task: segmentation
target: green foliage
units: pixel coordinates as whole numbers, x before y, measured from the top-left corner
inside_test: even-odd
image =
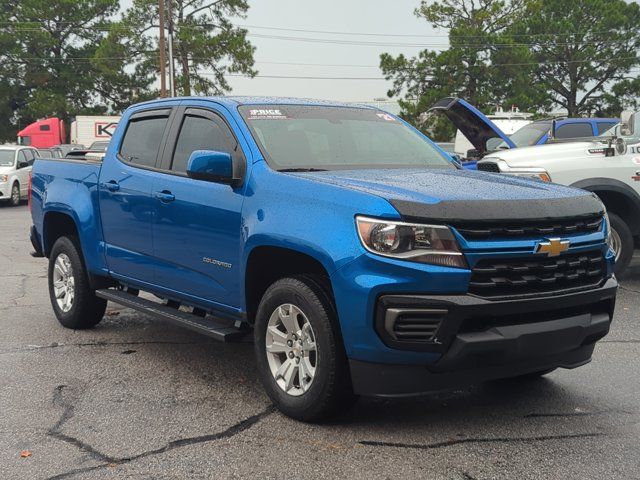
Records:
[[[619,0],[532,0],[527,3],[523,18],[515,23],[511,30],[514,35],[526,35],[530,58],[537,63],[533,79],[545,87],[553,104],[565,108],[571,117],[603,111],[611,99],[612,86],[619,82],[618,90],[625,90],[628,85],[629,77],[638,77],[629,73],[634,66],[640,65],[640,5]]]
[[[433,26],[449,31],[449,47],[443,51],[425,50],[413,58],[382,53],[379,65],[386,78],[394,82],[388,96],[402,95],[403,115],[431,132],[440,140],[449,139],[449,132],[441,124],[441,120],[424,114],[436,100],[448,96],[464,98],[482,110],[489,111],[499,104],[507,108],[515,104],[523,110],[540,113],[563,107],[573,116],[585,114],[619,114],[622,107],[633,105],[640,90],[639,81],[630,72],[640,64],[640,6],[620,0],[459,0],[442,0],[434,2],[423,0],[416,12]]]
[[[0,28],[0,141],[15,140],[18,129],[39,118],[57,116],[67,120],[72,116],[83,114],[118,113],[133,103],[157,97],[159,91],[155,88],[159,67],[158,30],[158,0],[134,0],[133,6],[116,22],[119,0],[0,0],[0,10],[3,14]],[[230,19],[243,16],[248,8],[247,0],[165,0],[167,11],[171,10],[175,35],[174,49],[176,58],[178,95],[223,93],[230,89],[224,75],[228,73],[239,73],[253,76],[256,72],[252,69],[254,49],[246,39],[246,31],[233,26]],[[202,74],[205,69],[212,75]]]
[[[171,18],[174,34],[173,50],[176,68],[176,90],[178,95],[206,94],[221,94],[231,89],[225,77],[226,73],[239,73],[249,76],[255,76],[253,54],[255,49],[246,38],[246,30],[234,26],[230,18],[243,17],[248,9],[247,0],[165,0],[167,24]],[[113,36],[108,40],[122,46],[131,45],[138,53],[136,67],[142,72],[154,71],[158,63],[158,36],[148,36],[149,31],[156,32],[159,21],[158,0],[134,0],[133,6],[124,16],[120,31],[121,38]]]

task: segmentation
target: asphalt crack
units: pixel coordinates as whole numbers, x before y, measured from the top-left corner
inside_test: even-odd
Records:
[[[127,457],[113,457],[102,452],[91,445],[75,437],[66,434],[61,431],[63,427],[75,414],[75,405],[66,399],[64,393],[69,388],[65,385],[59,385],[53,390],[53,405],[61,406],[63,410],[59,420],[46,432],[52,437],[72,445],[85,452],[92,458],[101,462],[99,465],[75,469],[49,477],[49,480],[57,480],[64,479],[87,472],[125,464],[143,458],[164,453],[181,447],[221,440],[231,438],[247,430],[275,411],[275,408],[271,405],[264,410],[240,421],[220,432],[204,435],[183,438],[171,441],[162,447],[146,451],[139,454]]]
[[[59,348],[69,348],[92,347],[115,346],[149,345],[216,345],[220,343],[219,341],[201,342],[186,341],[182,342],[176,341],[141,341],[119,342],[114,342],[98,341],[96,342],[72,343],[59,343],[55,342],[48,345],[28,345],[24,348],[19,348],[0,351],[0,355],[9,354],[20,353]]]
[[[528,437],[485,437],[453,439],[427,444],[410,444],[398,442],[390,442],[366,440],[357,442],[362,445],[377,447],[387,447],[413,449],[418,449],[423,450],[444,448],[457,445],[466,444],[501,443],[525,443],[584,438],[603,436],[605,433],[583,433],[579,434],[553,435]]]

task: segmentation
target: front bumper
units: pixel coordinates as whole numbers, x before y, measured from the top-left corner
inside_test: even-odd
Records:
[[[351,357],[350,365],[354,391],[358,394],[398,396],[424,393],[453,388],[493,379],[510,377],[558,367],[574,368],[589,362],[596,342],[608,333],[614,310],[617,281],[611,277],[599,288],[575,293],[520,300],[491,301],[468,295],[393,295],[381,297],[380,301],[398,308],[433,308],[447,311],[433,342],[419,347],[426,353],[438,354],[438,360],[432,363],[416,364],[373,363]]]

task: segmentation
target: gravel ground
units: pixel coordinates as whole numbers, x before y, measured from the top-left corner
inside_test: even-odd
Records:
[[[622,280],[614,325],[610,334],[597,346],[592,364],[572,371],[561,370],[529,383],[499,382],[412,400],[361,399],[352,410],[328,425],[307,425],[289,419],[274,411],[257,380],[251,344],[222,344],[112,304],[104,321],[92,331],[75,332],[62,328],[55,319],[48,299],[45,260],[31,258],[27,235],[30,218],[26,205],[16,208],[0,207],[0,286],[0,479],[72,478],[141,479],[230,478],[329,478],[530,479],[551,478],[565,479],[640,478],[640,294],[640,257]]]

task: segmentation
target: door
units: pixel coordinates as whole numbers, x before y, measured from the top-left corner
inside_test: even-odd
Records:
[[[28,187],[28,179],[29,173],[32,169],[32,167],[35,157],[32,149],[23,149],[18,152],[18,156],[16,166],[16,173],[20,186],[20,193],[21,197],[25,197],[27,195]]]
[[[152,231],[152,220],[156,203],[152,201],[151,194],[155,173],[156,164],[168,124],[171,109],[163,109],[142,112],[132,115],[117,152],[105,159],[100,173],[99,194],[99,202],[108,269],[114,274],[124,277],[153,284],[154,276]]]
[[[156,271],[156,284],[176,293],[178,297],[199,299],[214,306],[238,307],[241,303],[238,296],[240,272],[239,268],[242,196],[242,187],[236,188],[223,184],[188,178],[186,173],[189,156],[194,150],[212,150],[228,152],[239,161],[245,161],[240,147],[233,133],[223,118],[212,110],[188,107],[174,125],[164,152],[162,167],[164,171],[156,177],[153,190],[158,213],[154,222],[154,251],[157,262]]]

